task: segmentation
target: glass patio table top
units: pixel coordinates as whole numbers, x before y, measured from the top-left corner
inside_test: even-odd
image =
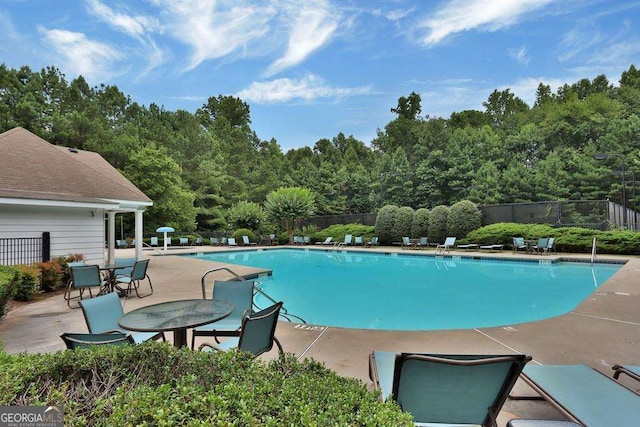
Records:
[[[139,308],[131,311],[119,318],[118,323],[121,327],[128,330],[145,332],[162,331],[174,331],[174,346],[186,346],[186,329],[214,322],[228,316],[234,308],[233,304],[222,300],[200,299],[191,299],[189,300],[179,300],[159,303]]]

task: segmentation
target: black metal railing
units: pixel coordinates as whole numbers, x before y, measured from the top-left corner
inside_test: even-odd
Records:
[[[0,265],[10,265],[29,264],[48,261],[50,260],[50,232],[43,232],[42,237],[20,238],[0,238]]]

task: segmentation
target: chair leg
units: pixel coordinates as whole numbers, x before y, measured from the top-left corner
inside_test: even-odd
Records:
[[[147,275],[144,277],[148,280],[151,291],[150,293],[142,295],[138,292],[138,290],[140,286],[140,280],[134,282],[133,280],[130,282],[128,292],[129,292],[132,286],[136,294],[139,298],[143,298],[149,296],[153,294],[153,288],[152,283],[150,277]]]

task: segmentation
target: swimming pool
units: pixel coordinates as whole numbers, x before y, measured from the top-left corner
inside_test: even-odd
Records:
[[[183,255],[202,259],[269,269],[273,271],[273,277],[260,279],[262,289],[275,300],[282,300],[290,313],[298,315],[311,324],[355,328],[387,330],[418,330],[463,329],[509,325],[562,315],[573,309],[619,269],[622,265],[571,263],[565,262],[540,264],[532,262],[515,262],[498,260],[457,258],[373,253],[287,249],[274,249]],[[256,296],[256,303],[263,307],[269,304],[262,296]]]

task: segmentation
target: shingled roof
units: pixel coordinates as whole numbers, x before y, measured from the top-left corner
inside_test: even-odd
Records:
[[[0,134],[0,198],[41,200],[85,203],[101,205],[148,206],[153,202],[147,196],[97,153],[53,145],[23,128],[18,127]]]

